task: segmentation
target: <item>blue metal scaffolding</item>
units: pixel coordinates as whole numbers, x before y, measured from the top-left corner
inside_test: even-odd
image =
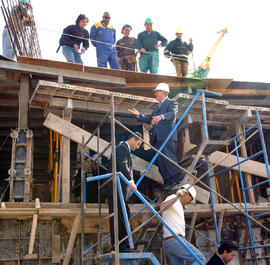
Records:
[[[140,139],[157,153],[145,169],[149,170],[159,155],[164,157],[195,180],[192,185],[199,183],[210,192],[210,198],[216,235],[216,241],[212,240],[195,229],[187,225],[189,229],[191,229],[210,242],[211,244],[220,245],[220,240],[218,230],[214,199],[214,195],[220,197],[241,213],[246,216],[249,232],[251,246],[239,250],[248,250],[263,247],[269,247],[269,245],[261,246],[255,246],[253,240],[252,235],[251,220],[269,232],[270,230],[255,219],[259,215],[250,216],[248,212],[247,202],[245,192],[259,185],[270,184],[270,172],[269,165],[259,113],[256,110],[256,115],[257,123],[226,142],[234,146],[234,148],[225,158],[234,152],[237,154],[237,163],[225,169],[211,175],[210,171],[216,167],[220,161],[215,165],[210,168],[207,158],[199,166],[206,163],[206,172],[198,178],[188,171],[166,156],[162,152],[163,148],[169,140],[173,133],[179,126],[184,119],[194,103],[199,97],[202,102],[202,108],[204,135],[204,141],[209,139],[206,114],[205,93],[216,96],[222,95],[206,90],[199,90],[192,100],[159,150],[147,143],[142,139]],[[144,206],[140,211],[130,218],[131,219],[144,209],[148,208],[153,215],[151,218],[132,231],[131,231],[124,201],[120,180],[124,181],[129,186],[128,180],[119,172],[116,172],[115,161],[112,162],[112,172],[105,175],[100,175],[95,177],[87,178],[87,181],[98,181],[98,191],[111,181],[113,182],[113,197],[119,196],[121,205],[117,205],[117,199],[114,200],[114,213],[101,219],[101,211],[100,194],[99,197],[99,231],[98,242],[84,250],[84,215],[85,193],[85,185],[84,158],[87,157],[98,163],[100,167],[104,168],[99,159],[109,147],[112,151],[112,159],[115,160],[115,128],[115,124],[119,125],[130,133],[135,134],[131,131],[114,117],[114,99],[111,95],[111,111],[106,115],[92,135],[87,141],[83,140],[81,155],[81,200],[82,220],[81,224],[82,228],[81,247],[81,263],[83,264],[84,256],[91,250],[98,245],[98,254],[95,258],[108,262],[114,260],[115,264],[120,264],[120,260],[133,260],[137,264],[135,260],[142,259],[147,259],[154,264],[159,264],[152,253],[125,253],[119,253],[119,245],[125,238],[119,241],[118,234],[118,217],[116,213],[118,208],[121,207],[125,221],[127,236],[131,249],[134,249],[134,245],[132,235],[154,218],[157,218],[171,233],[182,246],[196,259],[199,264],[202,264],[198,258],[165,222],[160,215],[161,212],[156,212],[151,205],[140,192],[134,191],[135,195],[141,200]],[[211,178],[229,170],[236,166],[238,166],[245,207],[245,212],[227,199],[212,189]],[[259,155],[263,154],[265,162],[268,179],[258,184],[245,188],[241,168],[241,164]],[[98,147],[98,153],[96,157],[91,157],[84,152],[84,147],[91,141],[96,133],[98,137],[98,145],[99,147],[99,132],[101,127],[109,117],[111,121],[111,141],[107,147],[101,153]],[[102,241],[109,237],[109,233],[102,238],[101,226],[101,222],[112,217],[114,218],[115,246],[115,250],[109,254],[102,254]],[[262,147],[261,151],[245,159],[240,161],[239,147],[254,136],[258,131]],[[243,141],[237,146],[237,140],[241,135],[252,133]],[[144,172],[140,177],[136,184],[138,186],[145,176]],[[201,180],[205,177],[208,177],[208,185]],[[101,185],[99,181],[103,179],[105,183]]]

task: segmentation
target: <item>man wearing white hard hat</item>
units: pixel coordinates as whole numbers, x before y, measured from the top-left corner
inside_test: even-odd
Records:
[[[203,264],[207,263],[205,258],[198,249],[185,239],[185,224],[184,207],[196,198],[196,191],[194,187],[188,184],[184,184],[176,193],[169,196],[163,201],[160,207],[163,211],[162,216],[164,220],[170,227],[185,243],[188,247],[200,260]],[[163,249],[166,254],[169,258],[172,265],[184,265],[185,261],[194,265],[198,265],[198,263],[178,241],[171,234],[166,227],[163,227]]]
[[[140,113],[134,108],[128,111],[137,117],[137,122],[142,122],[153,125],[153,132],[152,136],[151,143],[155,148],[159,149],[166,139],[169,134],[175,126],[178,109],[178,105],[176,101],[168,98],[169,90],[169,85],[165,83],[161,83],[154,89],[155,97],[159,103],[154,109],[151,115],[144,115]],[[163,178],[164,182],[164,188],[166,188],[179,184],[178,167],[169,162],[167,159],[160,155],[157,158],[157,164],[160,173]],[[167,156],[174,161],[177,162],[177,143],[178,139],[177,135],[177,131],[176,129],[165,146],[162,151],[163,154]]]

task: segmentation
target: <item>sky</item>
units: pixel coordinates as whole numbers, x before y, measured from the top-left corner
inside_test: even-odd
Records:
[[[117,39],[122,38],[121,29],[124,24],[130,24],[133,28],[130,35],[136,37],[144,28],[144,19],[151,16],[153,23],[153,29],[158,31],[170,41],[174,39],[176,28],[181,27],[184,32],[183,39],[188,42],[191,36],[194,44],[194,53],[188,58],[191,71],[195,62],[197,68],[207,55],[218,37],[217,31],[226,27],[228,31],[213,56],[211,62],[211,69],[208,77],[215,78],[230,78],[241,81],[270,82],[269,65],[270,60],[269,9],[269,0],[260,0],[256,1],[246,0],[228,0],[224,1],[218,0],[173,0],[169,1],[145,0],[130,1],[114,0],[91,1],[81,0],[31,0],[43,58],[53,60],[66,61],[61,51],[56,55],[56,51],[62,30],[67,26],[74,23],[78,15],[82,13],[89,17],[88,31],[95,22],[100,21],[104,11],[109,11],[111,15],[111,24],[117,29]],[[175,75],[175,71],[171,62],[163,56],[163,47],[160,51],[160,61],[159,74]],[[85,65],[96,66],[96,58],[95,49],[92,45],[82,57]],[[0,25],[2,29],[4,25],[3,18],[1,16]]]

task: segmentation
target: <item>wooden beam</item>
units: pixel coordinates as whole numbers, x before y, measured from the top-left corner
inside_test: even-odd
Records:
[[[74,244],[76,238],[79,225],[81,216],[81,214],[80,212],[75,216],[72,228],[69,239],[68,244],[66,249],[66,253],[63,261],[63,265],[69,265],[70,260]]]
[[[69,79],[74,80],[82,80],[90,82],[106,84],[120,86],[125,86],[126,82],[124,78],[112,76],[98,74],[88,73],[81,71],[77,71],[51,67],[34,65],[22,63],[4,61],[0,61],[0,69],[5,70],[12,72],[17,72],[29,74],[37,74],[43,76],[50,76],[55,77],[62,76]]]
[[[241,154],[241,156],[244,158],[248,158],[247,151],[245,143],[240,146]],[[244,131],[242,126],[241,126],[237,120],[236,122],[235,120],[234,125],[236,133],[236,134],[240,134],[243,130]],[[248,190],[249,198],[249,199],[251,203],[255,203],[254,189],[250,189]],[[251,174],[247,173],[246,174],[246,183],[247,187],[249,187],[253,185],[252,182],[252,178]],[[245,136],[243,135],[238,138],[239,143],[243,142],[245,140]]]
[[[55,264],[59,264],[61,260],[60,261],[61,247],[61,240],[60,235],[54,234],[52,234],[52,263]]]
[[[82,135],[86,141],[89,139],[92,134],[69,122],[51,113],[47,117],[43,125],[48,128],[53,130],[77,143],[82,144]],[[148,177],[153,180],[159,183],[163,183],[163,180],[156,166],[153,165],[148,173]],[[142,159],[137,156],[135,160],[134,158],[133,166],[135,170],[142,168],[143,165],[147,165],[148,163]],[[97,138],[95,135],[87,145],[87,148],[97,153]],[[102,152],[109,143],[101,138],[100,141],[100,151]],[[103,155],[109,160],[111,156],[111,147]]]
[[[257,161],[249,160],[241,164],[241,171],[245,173],[250,173],[248,174],[259,176],[264,178],[268,178],[267,175],[265,164]],[[210,155],[209,158],[209,162],[213,164],[217,163],[228,155],[225,153],[220,151],[216,151]],[[219,165],[226,168],[232,166],[232,165],[237,163],[237,157],[233,155],[229,155],[226,159],[219,163]],[[234,170],[238,171],[238,165],[231,169]],[[240,157],[239,160],[242,161],[246,158]]]
[[[30,84],[29,75],[21,75],[20,82],[19,101],[19,108],[18,127],[19,129],[23,129],[28,128],[28,116],[29,102]],[[1,65],[1,61],[0,63]]]
[[[63,138],[62,149],[61,151],[62,155],[62,203],[66,203],[70,202],[70,138],[64,136]],[[68,122],[70,123],[71,122],[72,110],[72,106],[67,106],[67,108],[63,113],[63,119]]]
[[[195,212],[192,214],[192,216],[190,224],[191,227],[194,228],[198,214],[199,213]],[[192,238],[193,232],[193,230],[191,229],[189,229],[187,237],[187,240],[190,242]]]

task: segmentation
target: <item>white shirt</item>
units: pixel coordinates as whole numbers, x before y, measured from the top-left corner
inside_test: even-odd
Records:
[[[175,233],[184,237],[185,237],[185,225],[184,210],[182,205],[180,201],[178,199],[171,207],[163,212],[162,215],[163,218],[170,227]],[[172,234],[163,225],[163,238],[167,238],[172,236]],[[164,200],[167,201],[172,199],[176,196],[173,194],[169,196]]]
[[[128,147],[130,153],[131,151],[130,147],[127,141],[123,143],[127,143],[126,144]]]

